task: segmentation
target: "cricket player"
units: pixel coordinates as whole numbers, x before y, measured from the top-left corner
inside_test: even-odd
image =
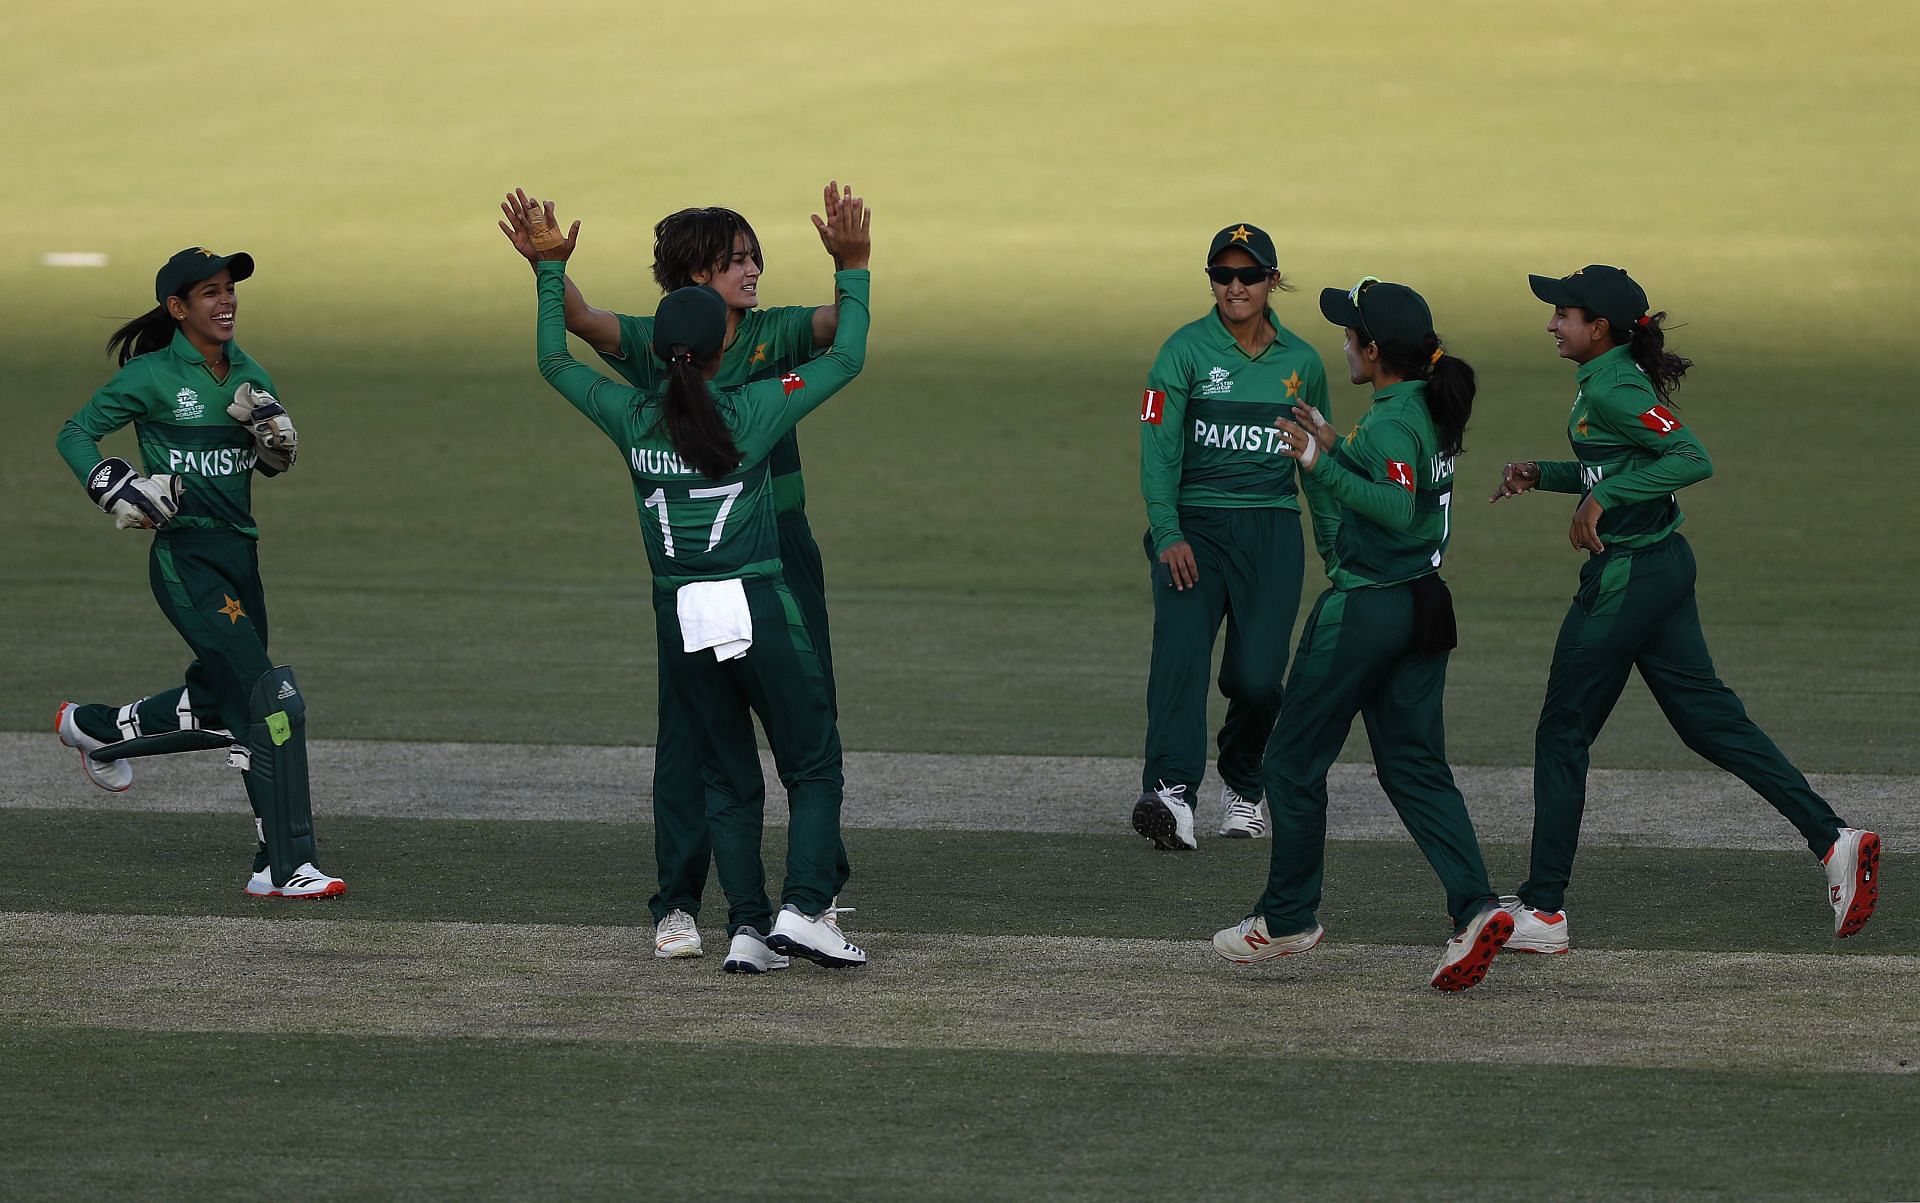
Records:
[[[862,965],[868,955],[843,937],[833,902],[849,873],[839,828],[842,782],[841,747],[824,669],[799,606],[786,584],[779,544],[773,456],[796,422],[851,381],[863,367],[868,324],[870,216],[850,194],[817,227],[836,263],[837,317],[833,342],[824,356],[775,378],[716,389],[731,308],[718,290],[702,284],[674,290],[661,301],[650,330],[650,349],[664,367],[664,381],[644,391],[613,381],[573,359],[567,347],[565,263],[575,247],[579,222],[560,238],[551,200],[531,222],[539,303],[538,344],[542,376],[618,445],[633,482],[653,580],[663,713],[681,718],[671,735],[692,747],[661,747],[661,757],[684,755],[716,776],[728,802],[705,813],[715,862],[730,903],[727,973],[757,973],[784,967],[795,954],[830,968]],[[752,724],[758,714],[789,796],[791,814],[783,906],[773,915],[760,856],[764,797]]]
[[[150,585],[160,608],[194,653],[183,684],[120,706],[62,702],[54,721],[60,742],[78,750],[88,780],[112,792],[129,789],[138,756],[227,747],[230,764],[239,767],[255,818],[256,852],[244,889],[251,896],[312,899],[342,896],[347,885],[317,868],[304,739],[304,700],[291,669],[268,657],[268,615],[258,569],[258,530],[250,509],[253,475],[279,475],[297,459],[297,433],[266,370],[235,342],[239,285],[255,271],[250,254],[224,255],[199,247],[179,251],[157,271],[155,308],[122,326],[107,343],[121,368],[61,429],[56,445],[93,500],[122,529],[151,531]],[[98,441],[132,422],[144,470],[100,453]]]
[[[1575,549],[1589,554],[1558,636],[1536,736],[1530,878],[1504,903],[1517,922],[1510,949],[1533,953],[1565,953],[1571,946],[1564,896],[1570,881],[1584,806],[1589,752],[1634,668],[1688,748],[1747,783],[1792,823],[1824,866],[1836,938],[1850,937],[1865,926],[1876,905],[1881,841],[1874,832],[1849,827],[1746,713],[1738,697],[1718,679],[1702,631],[1695,592],[1696,560],[1678,529],[1683,520],[1676,491],[1710,477],[1713,467],[1705,449],[1670,401],[1692,361],[1666,349],[1663,313],[1650,313],[1647,293],[1623,269],[1592,264],[1562,278],[1530,275],[1532,293],[1554,309],[1546,327],[1561,357],[1576,364],[1576,390],[1566,421],[1573,459],[1508,463],[1492,502],[1537,489],[1578,496],[1568,538]]]
[[[727,302],[727,328],[715,389],[731,389],[753,381],[779,379],[830,345],[837,329],[838,305],[760,308],[757,287],[765,264],[759,241],[745,218],[728,208],[681,209],[655,226],[653,277],[663,294],[692,285],[709,285]],[[697,924],[711,850],[707,815],[736,805],[721,777],[699,765],[684,713],[666,705],[663,692],[657,737],[654,787],[656,859],[660,887],[648,903],[656,924],[656,957],[699,957],[704,951]],[[780,555],[786,587],[799,607],[820,662],[831,712],[837,713],[822,560],[805,511],[806,495],[796,431],[790,429],[774,449],[769,463]],[[623,314],[591,306],[571,278],[564,283],[567,331],[591,345],[607,364],[641,392],[664,383],[667,366],[651,347],[653,317]],[[522,255],[535,262],[530,218],[540,209],[522,190],[505,198],[501,227]],[[860,199],[836,180],[823,189],[825,236],[841,207]],[[740,801],[753,810],[764,805],[764,784],[755,773],[754,796]],[[755,907],[757,894],[729,900],[732,911]]]
[[[1350,290],[1325,289],[1319,304],[1326,319],[1343,329],[1350,381],[1373,388],[1370,406],[1344,440],[1308,406],[1273,423],[1284,441],[1282,453],[1298,461],[1319,534],[1323,513],[1331,520],[1332,538],[1319,544],[1331,584],[1310,613],[1287,687],[1287,702],[1267,747],[1263,770],[1275,828],[1266,890],[1247,919],[1214,935],[1215,950],[1229,961],[1248,963],[1311,951],[1325,934],[1315,914],[1321,900],[1326,830],[1326,778],[1356,715],[1363,716],[1380,785],[1441,880],[1454,931],[1429,982],[1449,993],[1476,986],[1514,929],[1514,918],[1497,903],[1464,802],[1452,777],[1445,750],[1443,703],[1447,661],[1456,641],[1452,599],[1438,573],[1449,541],[1455,463],[1477,389],[1472,367],[1443,348],[1425,300],[1412,288],[1367,277]]]
[[[1281,706],[1288,647],[1300,598],[1304,561],[1294,463],[1281,453],[1272,423],[1296,402],[1328,411],[1324,366],[1311,345],[1281,325],[1269,302],[1274,291],[1287,289],[1268,233],[1238,221],[1214,235],[1205,262],[1214,304],[1210,313],[1178,330],[1164,343],[1151,369],[1141,404],[1141,484],[1149,526],[1143,542],[1151,568],[1154,614],[1142,785],[1132,816],[1132,827],[1161,850],[1195,850],[1195,796],[1205,772],[1208,685],[1214,641],[1225,619],[1226,647],[1218,685],[1229,706],[1217,738],[1221,812],[1218,836],[1251,839],[1268,835],[1269,819],[1261,783],[1261,757]]]

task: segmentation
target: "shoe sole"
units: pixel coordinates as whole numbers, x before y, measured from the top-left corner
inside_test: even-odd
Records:
[[[1571,951],[1570,945],[1559,945],[1550,947],[1529,945],[1516,940],[1510,939],[1503,948],[1504,953],[1515,953],[1533,955],[1565,955]]]
[[[723,972],[728,974],[749,975],[761,975],[787,968],[786,964],[760,966],[754,962],[730,959],[723,963]]]
[[[1477,936],[1471,949],[1462,959],[1438,971],[1430,981],[1433,987],[1444,992],[1459,992],[1473,987],[1483,980],[1492,962],[1511,938],[1514,928],[1514,919],[1502,910],[1490,917]]]
[[[1221,830],[1216,833],[1219,838],[1234,839],[1253,839],[1266,837],[1268,833],[1264,831],[1251,831],[1239,828],[1228,830]]]
[[[1177,823],[1172,813],[1156,800],[1144,799],[1137,802],[1132,817],[1132,826],[1136,832],[1152,841],[1156,849],[1166,851],[1191,851],[1196,850],[1177,839]]]
[[[655,952],[656,959],[686,959],[702,957],[705,949],[696,945],[691,947],[675,949],[670,951],[657,946]]]
[[[1876,833],[1867,832],[1860,839],[1855,868],[1855,888],[1853,900],[1835,934],[1835,938],[1847,938],[1861,931],[1870,919],[1877,904],[1881,842]]]
[[[776,953],[790,957],[799,957],[823,968],[838,969],[862,968],[868,963],[864,960],[850,960],[837,957],[821,952],[790,937],[774,934],[767,939],[768,947]]]
[[[128,791],[133,783],[130,770],[127,783],[116,786],[108,783],[102,779],[85,749],[68,741],[63,728],[66,713],[74,704],[63,701],[57,708],[54,718],[54,731],[62,744],[78,751],[83,772],[89,782],[106,791],[116,793]]]
[[[1212,945],[1215,952],[1224,959],[1235,964],[1253,964],[1272,959],[1305,954],[1313,950],[1324,937],[1325,933],[1324,928],[1319,928],[1311,942],[1302,947],[1281,948],[1277,945],[1270,946],[1271,950],[1253,955],[1243,956],[1232,954],[1222,949],[1217,945]]]
[[[277,890],[265,893],[260,893],[243,887],[243,896],[260,899],[280,899],[298,901],[313,901],[346,896],[347,888],[345,882],[336,882],[318,892],[292,894]]]

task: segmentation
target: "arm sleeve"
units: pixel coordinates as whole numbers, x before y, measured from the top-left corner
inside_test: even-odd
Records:
[[[783,370],[790,369],[813,358],[823,348],[815,342],[813,323],[814,309],[809,306],[784,307],[776,314],[770,358],[773,364]]]
[[[1593,498],[1604,508],[1663,498],[1685,487],[1711,477],[1713,466],[1705,449],[1694,434],[1649,393],[1622,389],[1594,408],[1615,434],[1658,457],[1604,478],[1592,489]]]
[[[1415,490],[1388,478],[1388,462],[1396,460],[1417,473],[1420,461],[1419,444],[1412,431],[1400,422],[1390,421],[1370,429],[1362,453],[1364,475],[1347,468],[1331,454],[1320,458],[1312,474],[1314,481],[1338,502],[1343,510],[1349,510],[1393,531],[1410,530],[1415,516]]]
[[[776,443],[805,416],[850,383],[863,369],[870,322],[870,272],[864,268],[835,272],[838,322],[833,343],[821,356],[781,377],[752,382],[740,391],[739,424],[735,432],[737,445],[750,461],[764,458]]]
[[[1149,373],[1146,389],[1164,394],[1160,424],[1141,421],[1140,480],[1155,555],[1184,538],[1178,523],[1178,496],[1185,451],[1184,428],[1190,376],[1181,353],[1170,339],[1162,348]]]
[[[608,436],[618,438],[618,417],[643,399],[645,395],[625,384],[616,383],[575,359],[568,348],[564,316],[565,263],[560,261],[542,261],[536,265],[538,308],[536,344],[539,370],[548,383]]]
[[[129,365],[95,393],[91,399],[64,424],[56,439],[56,448],[83,485],[88,473],[103,460],[96,443],[101,439],[147,414],[148,402],[138,385],[144,372]]]
[[[1536,487],[1544,491],[1571,494],[1580,494],[1586,491],[1579,460],[1534,461],[1540,471],[1540,481]]]
[[[1310,474],[1299,471],[1303,489],[1309,503],[1315,545],[1325,565],[1331,570],[1341,515],[1339,503],[1322,488],[1317,488]],[[1308,405],[1317,408],[1329,423],[1334,422],[1324,367],[1316,355],[1307,385],[1303,392]]]

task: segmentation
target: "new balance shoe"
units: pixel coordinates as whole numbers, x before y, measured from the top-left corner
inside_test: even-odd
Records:
[[[1272,830],[1266,801],[1251,801],[1239,795],[1229,786],[1223,785],[1221,790],[1222,818],[1217,831],[1218,836],[1226,838],[1260,838],[1268,836]]]
[[[757,974],[789,968],[789,958],[773,951],[757,929],[743,926],[732,938],[722,971],[731,974]]]
[[[693,916],[682,910],[676,909],[660,920],[656,927],[656,944],[655,955],[657,959],[673,959],[699,957],[703,955],[703,945]]]
[[[1881,849],[1880,837],[1874,832],[1843,827],[1823,861],[1828,885],[1829,899],[1835,915],[1835,938],[1846,938],[1862,930],[1872,915],[1876,905],[1879,889],[1878,872]]]
[[[1162,781],[1155,790],[1143,790],[1136,803],[1132,818],[1132,825],[1136,832],[1152,841],[1157,850],[1197,850],[1192,806],[1186,799],[1187,787],[1183,784],[1168,786]]]
[[[106,742],[88,735],[79,727],[75,718],[76,703],[62,701],[56,711],[54,728],[62,744],[78,750],[83,771],[88,780],[100,788],[113,792],[122,792],[129,788],[133,780],[133,766],[128,760],[96,762],[89,755],[92,751],[108,746]]]
[[[1514,931],[1504,947],[1507,952],[1556,955],[1570,952],[1569,925],[1564,911],[1543,911],[1526,905],[1516,896],[1502,896],[1499,901],[1502,908],[1514,919]]]
[[[1324,936],[1324,928],[1318,924],[1295,934],[1276,938],[1269,933],[1265,916],[1251,916],[1235,926],[1216,932],[1212,939],[1213,948],[1220,956],[1234,963],[1247,964],[1274,958],[1305,953],[1314,948]]]
[[[783,906],[776,918],[773,932],[767,937],[767,944],[773,952],[802,958],[828,968],[857,967],[867,964],[867,953],[847,940],[837,924],[837,908],[830,907],[815,918],[806,916],[790,903]]]
[[[343,896],[347,891],[346,882],[323,873],[309,862],[300,866],[283,885],[276,886],[272,881],[270,869],[260,869],[250,876],[244,891],[248,896],[298,899],[319,899]]]
[[[1471,921],[1443,947],[1443,955],[1431,979],[1433,988],[1447,992],[1463,991],[1477,984],[1484,978],[1491,963],[1512,936],[1515,925],[1513,916],[1501,906],[1489,904],[1481,909]]]

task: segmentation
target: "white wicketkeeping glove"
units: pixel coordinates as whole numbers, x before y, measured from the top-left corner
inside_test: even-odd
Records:
[[[227,408],[228,414],[248,428],[254,439],[260,464],[269,475],[276,475],[289,469],[297,458],[297,432],[283,405],[270,394],[247,383],[241,383],[235,390],[234,399]]]
[[[115,457],[105,459],[89,473],[86,484],[89,495],[102,510],[115,518],[115,526],[121,529],[159,529],[165,527],[178,512],[185,484],[178,476],[167,474],[145,477],[136,472],[126,460]]]

